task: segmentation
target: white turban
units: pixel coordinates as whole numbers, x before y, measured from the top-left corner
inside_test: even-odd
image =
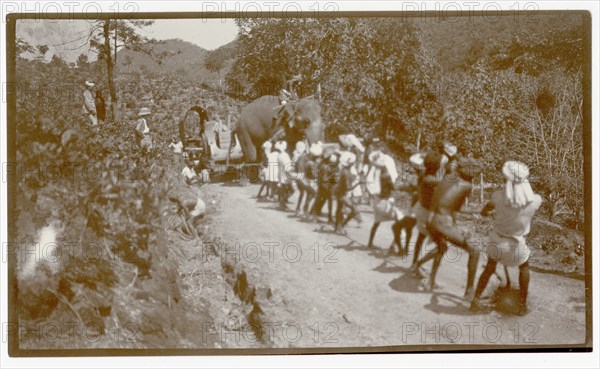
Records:
[[[287,142],[285,141],[277,141],[275,144],[275,149],[281,151],[279,152],[283,152],[286,151],[287,147]]]
[[[451,143],[447,142],[443,144],[444,149],[444,153],[449,157],[453,157],[457,152],[457,146]]]
[[[377,150],[373,150],[369,155],[368,160],[369,158],[369,163],[375,166],[379,167],[383,167],[385,164],[384,154],[381,151]]]
[[[337,152],[333,152],[329,157],[329,161],[332,163],[336,163],[338,160],[338,154]]]
[[[518,208],[526,205],[534,200],[534,194],[530,184],[527,179],[529,175],[529,168],[523,163],[515,161],[507,161],[503,166],[502,171],[506,179],[505,197],[507,202],[511,207]]]
[[[269,141],[267,141],[263,143],[262,148],[264,149],[265,153],[269,154],[271,152],[273,144]]]
[[[296,143],[295,150],[298,154],[302,154],[302,153],[306,152],[306,143],[303,141],[299,141]]]
[[[424,169],[424,165],[425,153],[421,152],[414,154],[409,158],[409,162],[416,168],[421,171]]]
[[[339,137],[340,141],[344,146],[348,147],[352,147],[352,146],[358,149],[361,153],[365,151],[364,147],[358,138],[353,134],[350,134],[346,135],[340,135]]]
[[[350,144],[356,148],[362,153],[365,151],[365,148],[355,135],[351,134],[347,136],[347,139]]]
[[[321,155],[323,151],[322,145],[318,143],[317,143],[310,145],[310,150],[309,150],[311,155],[316,157],[321,156]]]
[[[395,161],[391,156],[385,154],[378,150],[377,150],[370,153],[369,158],[369,162],[376,167],[385,167],[387,171],[390,176],[393,183],[395,183],[397,178],[398,178],[398,174]]]
[[[393,184],[394,183],[395,183],[398,176],[395,160],[390,156],[386,154],[383,154],[383,157],[384,165],[391,178]]]

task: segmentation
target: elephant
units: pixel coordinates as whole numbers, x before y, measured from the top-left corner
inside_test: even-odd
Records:
[[[318,101],[311,98],[304,98],[296,102],[289,102],[282,107],[279,103],[279,96],[263,96],[250,103],[242,109],[237,125],[233,133],[237,135],[244,155],[244,163],[257,163],[260,159],[260,150],[263,143],[268,140],[273,142],[284,138],[288,144],[288,149],[293,149],[298,141],[306,139],[309,144],[324,141],[324,129],[321,117],[321,110]],[[281,108],[283,116],[279,125],[274,118]]]

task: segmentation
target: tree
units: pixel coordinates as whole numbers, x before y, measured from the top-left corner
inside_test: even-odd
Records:
[[[62,69],[66,69],[68,67],[68,63],[65,61],[59,56],[55,54],[56,55],[53,55],[51,60],[48,64],[49,66],[53,68],[57,68],[58,70]]]
[[[123,61],[123,66],[124,66],[128,67],[132,65],[132,60],[131,56],[127,55],[126,54],[125,61],[124,63]]]
[[[86,68],[89,66],[88,55],[83,53],[79,55],[76,61],[76,63],[77,67],[81,69]]]
[[[226,65],[226,64],[234,55],[234,50],[231,48],[223,48],[223,47],[210,52],[206,58],[204,64],[207,70],[218,73],[219,77],[219,85],[222,89],[223,86],[222,79],[222,71]]]
[[[416,124],[417,118],[424,110],[437,105],[430,95],[431,71],[435,67],[423,46],[417,29],[409,23],[393,18],[323,18],[315,19],[306,18],[302,19],[240,19],[236,21],[240,29],[238,40],[240,51],[227,78],[228,85],[248,99],[267,94],[275,94],[292,75],[302,74],[304,79],[301,95],[311,95],[319,87],[329,134],[335,134],[344,130],[362,134],[371,132],[382,134],[390,127],[401,127],[391,133],[398,138],[406,136]]]
[[[143,20],[126,20],[107,19],[96,22],[92,25],[89,36],[90,46],[98,55],[98,60],[103,60],[106,64],[106,73],[107,83],[109,90],[111,115],[115,120],[117,97],[114,80],[115,76],[114,68],[116,61],[117,51],[121,48],[127,48],[132,50],[141,51],[152,54],[151,50],[149,46],[157,41],[146,38],[137,34],[136,30],[153,24],[153,21]]]
[[[527,134],[520,137],[523,143],[532,153],[530,160],[541,175],[539,184],[547,200],[547,204],[550,220],[561,214],[575,214],[575,226],[578,227],[583,207],[583,187],[584,183],[583,172],[583,115],[582,111],[583,95],[581,72],[567,73],[561,70],[548,71],[538,83],[538,89],[542,92],[547,89],[552,91],[554,103],[545,115],[541,108],[531,109],[525,119],[524,124]]]
[[[566,52],[576,56],[581,54],[583,29],[576,27],[572,29],[546,30],[538,34],[533,33],[513,38],[504,45],[498,44],[491,48],[474,63],[468,72],[446,77],[454,83],[446,85],[439,97],[447,106],[445,137],[456,143],[463,154],[470,154],[482,160],[488,181],[499,183],[504,180],[499,170],[505,160],[519,160],[529,165],[532,171],[531,180],[536,191],[542,194],[547,215],[551,221],[561,214],[572,215],[569,226],[579,227],[583,210],[583,122],[582,111],[583,93],[581,69],[582,58],[568,58]]]
[[[49,51],[49,47],[46,45],[38,45],[37,48],[39,52],[41,61],[42,60],[46,59],[45,58],[46,53]]]
[[[22,39],[18,38],[16,40],[16,55],[20,58],[22,54],[27,53],[34,53],[35,51],[34,47],[30,44]]]

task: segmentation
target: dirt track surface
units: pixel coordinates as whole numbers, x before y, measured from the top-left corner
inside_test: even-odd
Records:
[[[560,276],[531,272],[529,314],[523,317],[504,316],[497,312],[474,314],[468,310],[469,302],[462,298],[466,280],[467,255],[459,255],[457,249],[451,247],[439,271],[437,282],[441,287],[433,292],[422,292],[421,281],[407,271],[413,256],[403,257],[387,254],[392,238],[390,223],[381,223],[373,250],[365,247],[372,222],[372,211],[366,206],[360,206],[364,222],[359,226],[352,220],[347,228],[348,236],[342,236],[332,233],[332,227],[326,223],[305,223],[291,213],[278,210],[274,202],[256,202],[257,185],[243,187],[233,184],[211,184],[203,187],[206,194],[219,198],[216,212],[210,219],[209,232],[222,238],[224,242],[219,251],[220,258],[227,258],[247,273],[249,284],[270,292],[259,297],[264,333],[261,347],[344,347],[395,346],[460,344],[493,345],[583,344],[585,340],[585,315],[584,282]],[[258,347],[254,337],[245,342],[245,334],[227,337],[235,347]],[[518,286],[518,269],[511,269],[511,278],[514,286]],[[499,281],[493,276],[488,291]],[[483,268],[482,259],[477,272],[477,280]],[[295,196],[290,207],[295,206]]]

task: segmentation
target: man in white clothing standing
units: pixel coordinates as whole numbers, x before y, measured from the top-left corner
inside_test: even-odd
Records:
[[[83,94],[83,100],[84,98],[82,109],[83,107],[83,113],[87,118],[93,126],[98,125],[97,112],[95,103],[95,99],[92,90],[95,85],[93,81],[87,80],[85,83],[85,90]]]

